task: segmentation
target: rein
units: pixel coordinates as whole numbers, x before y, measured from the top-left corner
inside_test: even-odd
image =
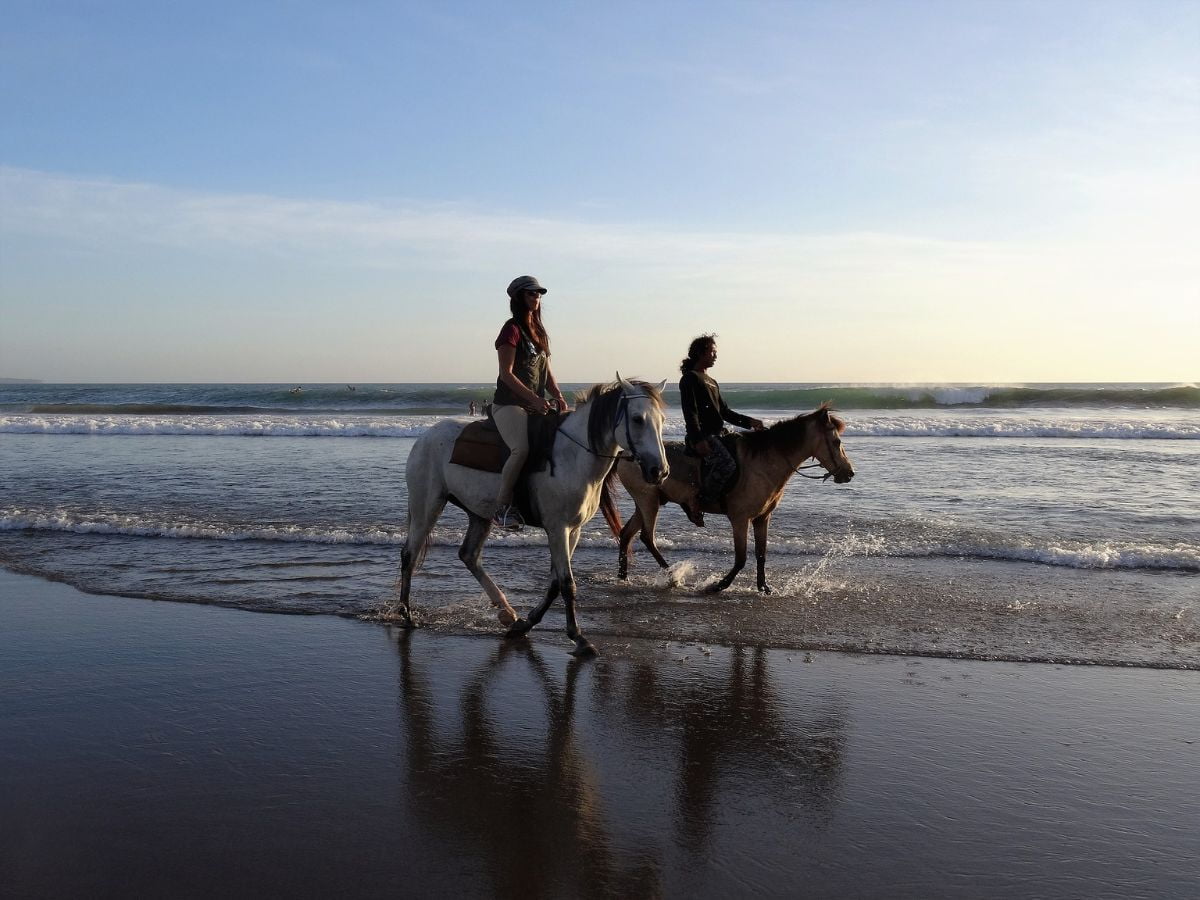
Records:
[[[827,469],[824,475],[812,475],[806,474],[801,470],[816,468],[824,468],[820,462],[806,465],[795,466],[785,457],[789,466],[793,468],[794,474],[798,474],[802,477],[814,480],[827,480],[835,474]],[[824,429],[823,436],[826,444],[826,448],[830,455],[831,459],[836,458],[831,445],[828,431]]]
[[[609,455],[600,453],[590,446],[584,444],[560,427],[559,433],[563,435],[590,454],[598,458],[614,460],[626,459],[640,462],[640,457],[632,448],[633,444],[628,415],[628,400],[633,399],[649,399],[647,394],[629,395],[622,393],[620,400],[618,413],[613,424],[614,429],[624,418],[626,442],[629,448],[628,454]]]

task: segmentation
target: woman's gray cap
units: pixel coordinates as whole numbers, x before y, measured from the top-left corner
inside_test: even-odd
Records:
[[[513,279],[507,289],[507,293],[510,298],[515,296],[518,292],[526,290],[535,290],[544,295],[547,291],[534,276],[528,275],[523,275]]]

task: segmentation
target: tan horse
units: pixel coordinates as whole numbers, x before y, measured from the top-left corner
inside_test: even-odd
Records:
[[[753,522],[757,565],[757,588],[765,594],[772,593],[764,576],[768,526],[789,479],[806,460],[813,456],[837,484],[850,482],[855,471],[839,440],[846,424],[831,413],[827,403],[814,412],[778,422],[766,430],[741,434],[737,442],[738,478],[720,504],[705,505],[704,512],[726,514],[732,525],[735,555],[734,567],[710,589],[717,592],[728,587],[746,563],[747,527]],[[640,532],[642,541],[662,568],[669,566],[655,543],[655,528],[661,506],[668,502],[692,501],[696,495],[697,471],[695,458],[684,456],[681,443],[666,444],[672,473],[661,487],[645,483],[636,465],[622,460],[614,471],[635,502],[636,511],[619,531],[619,578],[626,579],[633,538]],[[621,522],[610,499],[603,510],[615,534]]]

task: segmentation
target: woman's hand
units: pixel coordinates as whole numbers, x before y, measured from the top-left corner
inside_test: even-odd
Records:
[[[710,448],[707,439],[694,443],[693,448],[700,457],[707,457],[710,452]]]
[[[570,411],[569,405],[565,397],[560,393],[555,396],[555,400],[557,407],[559,413],[565,413]]]

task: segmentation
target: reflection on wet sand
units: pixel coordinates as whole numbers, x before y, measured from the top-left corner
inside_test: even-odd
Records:
[[[834,702],[808,715],[790,709],[773,687],[764,650],[721,649],[699,666],[668,670],[660,660],[570,661],[549,666],[541,649],[529,643],[505,643],[472,667],[439,667],[427,641],[414,650],[412,632],[399,633],[401,743],[414,822],[434,835],[445,866],[485,870],[496,896],[654,896],[676,890],[693,860],[752,852],[772,816],[767,812],[746,824],[745,847],[724,847],[715,826],[740,820],[743,797],[755,808],[773,799],[781,822],[803,818],[810,829],[827,819],[839,785],[844,739],[844,718]]]

